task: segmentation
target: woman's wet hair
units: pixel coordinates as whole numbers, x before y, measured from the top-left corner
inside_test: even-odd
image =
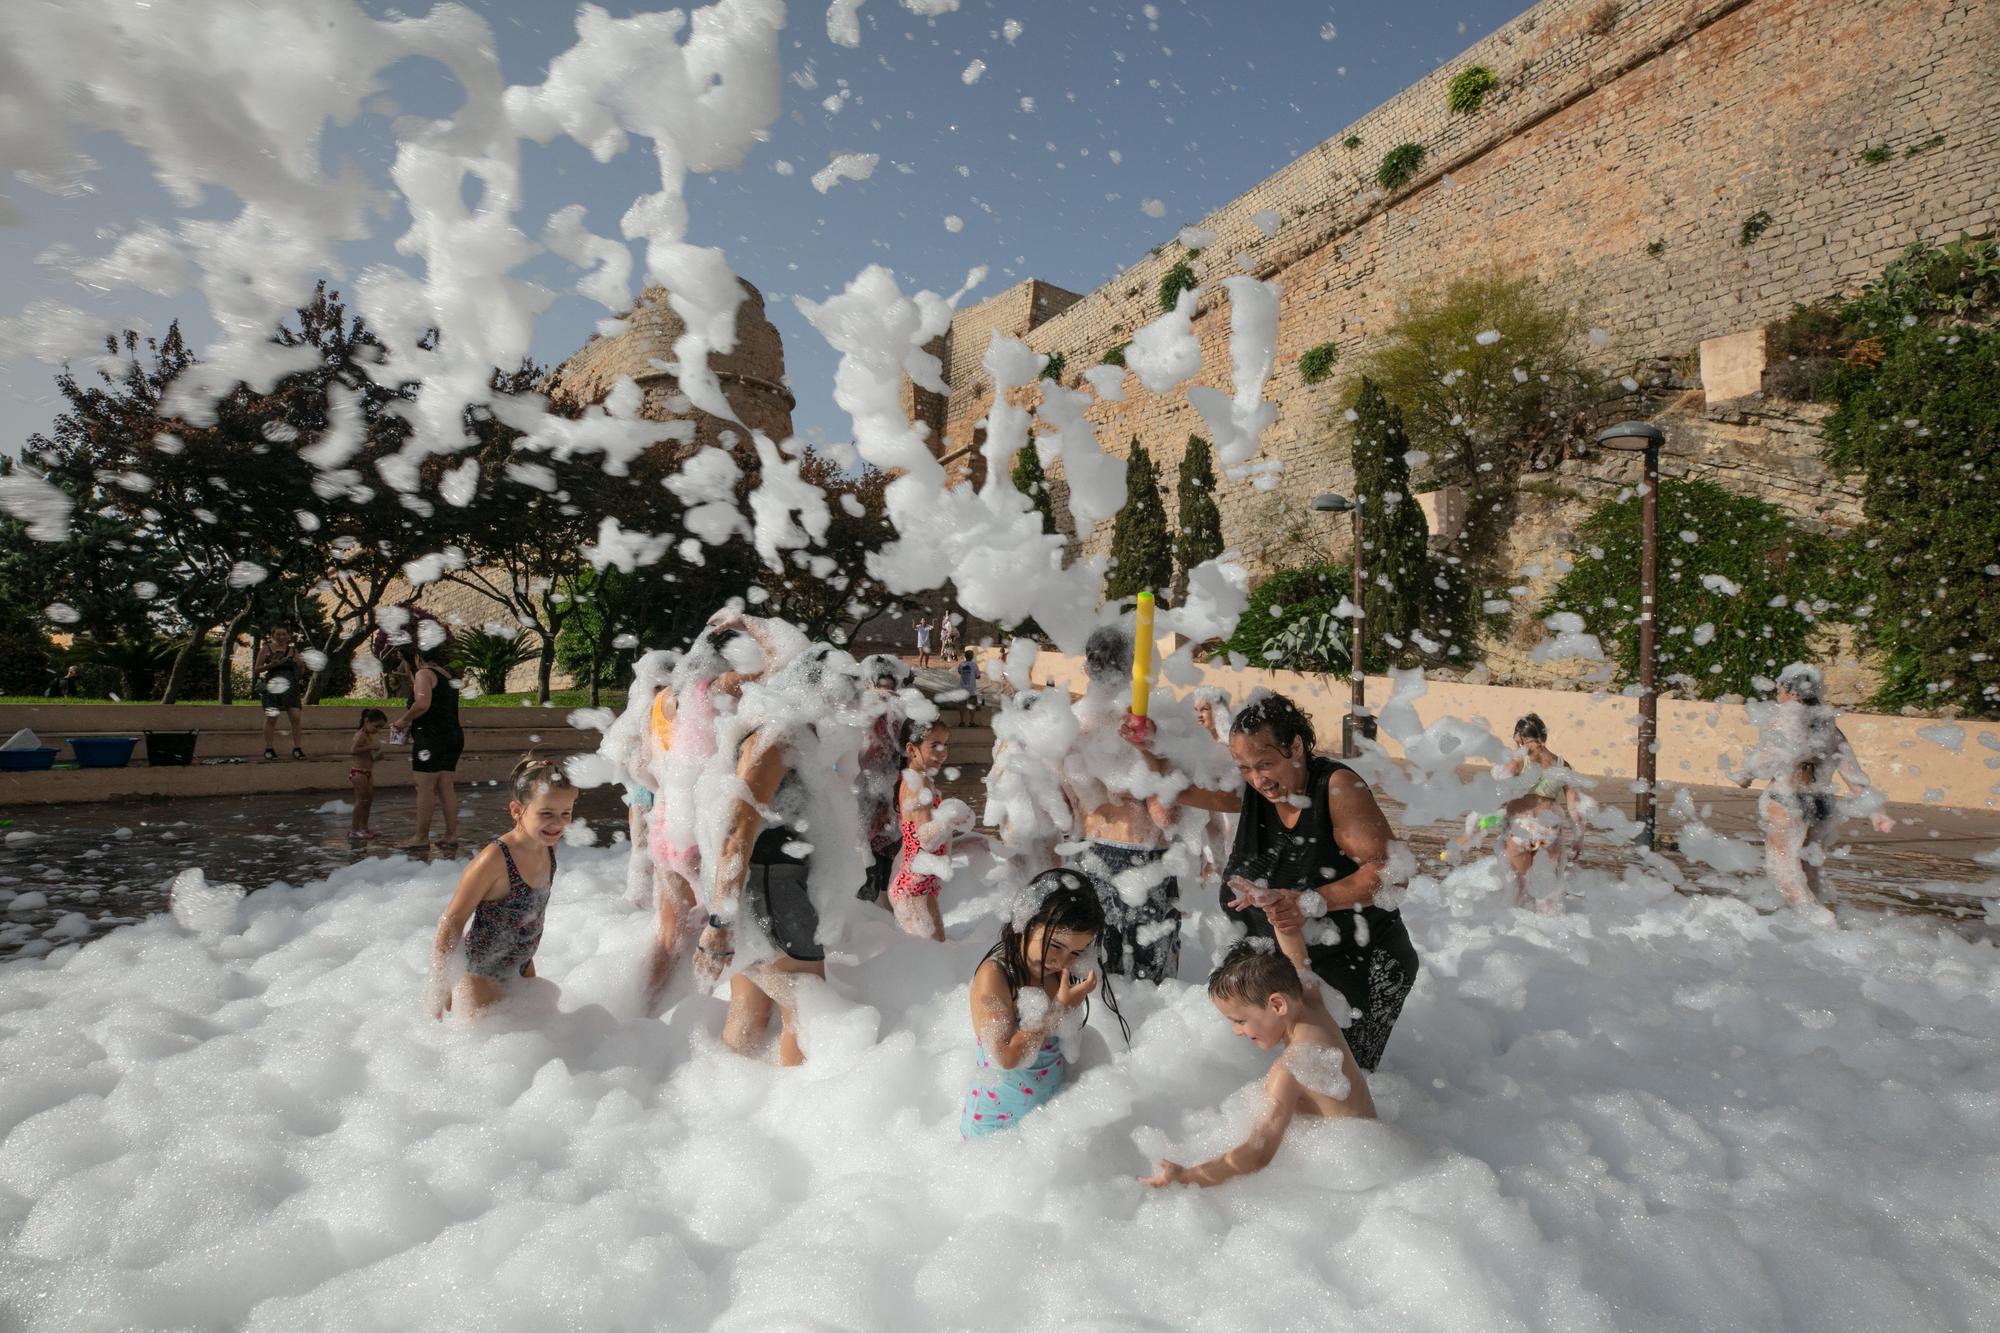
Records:
[[[509,787],[512,800],[525,806],[544,792],[564,790],[575,792],[575,785],[563,766],[559,761],[530,754],[522,757],[510,774]]]
[[[1087,637],[1084,654],[1086,674],[1094,682],[1115,683],[1130,679],[1133,662],[1133,643],[1129,634],[1118,626],[1100,626]]]
[[[1807,663],[1797,662],[1786,666],[1777,677],[1777,687],[1792,694],[1798,701],[1809,706],[1821,705],[1824,701],[1824,678],[1819,669]]]
[[[1076,932],[1101,941],[1105,928],[1104,908],[1095,883],[1079,871],[1057,867],[1035,876],[1028,889],[1039,901],[1017,928],[1013,919],[1003,921],[1000,941],[989,950],[984,959],[996,961],[1011,993],[1018,993],[1033,975],[1027,965],[1027,941],[1037,927],[1042,928],[1040,953],[1035,971],[1045,975],[1047,940],[1054,931]],[[1129,1046],[1130,1031],[1113,994],[1108,973],[1099,963],[1099,989]]]
[[[1545,723],[1537,714],[1529,713],[1519,718],[1514,725],[1513,734],[1516,739],[1546,744],[1548,737],[1548,731]]]
[[[1207,981],[1208,994],[1214,999],[1240,1001],[1255,1006],[1263,1006],[1273,994],[1282,994],[1302,1002],[1304,992],[1302,979],[1293,963],[1266,940],[1246,939],[1232,945]]]
[[[1292,701],[1285,696],[1273,693],[1257,697],[1236,714],[1231,728],[1232,734],[1254,735],[1260,732],[1268,732],[1270,741],[1279,750],[1289,752],[1294,740],[1303,740],[1305,753],[1309,756],[1316,751],[1316,737],[1311,719]]]

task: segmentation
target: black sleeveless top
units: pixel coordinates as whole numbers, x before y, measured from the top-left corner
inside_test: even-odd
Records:
[[[458,693],[444,668],[430,663],[423,663],[417,670],[428,670],[435,676],[429,706],[411,725],[412,733],[445,734],[460,728]],[[415,700],[413,672],[409,703],[414,706]]]
[[[1314,890],[1357,872],[1361,865],[1341,849],[1335,836],[1329,787],[1332,775],[1349,767],[1325,756],[1313,756],[1308,763],[1305,793],[1311,802],[1290,830],[1281,823],[1276,806],[1246,785],[1241,813],[1220,896],[1225,915],[1254,935],[1270,938],[1272,931],[1262,910],[1229,908],[1228,879],[1237,875],[1275,889]],[[1398,911],[1370,905],[1356,909],[1340,909],[1327,914],[1340,931],[1339,944],[1309,944],[1314,970],[1359,1006],[1365,1000],[1349,991],[1344,974],[1361,962],[1361,955],[1385,951],[1393,955],[1411,977],[1417,969],[1416,955]],[[1355,917],[1365,922],[1365,928],[1355,929]]]

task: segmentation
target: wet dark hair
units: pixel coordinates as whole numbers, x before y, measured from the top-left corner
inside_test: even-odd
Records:
[[[510,774],[509,785],[512,800],[525,805],[541,792],[557,790],[575,791],[575,785],[560,762],[553,759],[539,758],[531,753],[520,760]]]
[[[359,719],[362,724],[379,721],[384,723],[388,722],[384,710],[373,708],[364,708],[359,715]]]
[[[1792,663],[1785,667],[1777,678],[1777,688],[1789,692],[1801,703],[1810,706],[1822,705],[1824,698],[1824,679],[1818,669],[1806,663]]]
[[[1130,678],[1133,662],[1133,643],[1127,632],[1118,626],[1101,626],[1088,636],[1085,646],[1085,666],[1087,676],[1093,681],[1116,682]]]
[[[925,721],[920,721],[913,717],[905,717],[899,731],[899,743],[901,748],[905,750],[914,745],[921,745],[933,731],[943,729],[941,721],[936,718]]]
[[[1273,994],[1282,994],[1301,1002],[1304,994],[1303,982],[1294,964],[1265,940],[1245,939],[1231,946],[1207,981],[1208,994],[1214,999],[1237,1000],[1256,1006],[1263,1006]]]
[[[1316,751],[1316,737],[1311,720],[1295,703],[1285,696],[1273,693],[1256,698],[1237,713],[1232,724],[1232,734],[1252,735],[1261,731],[1269,731],[1271,741],[1279,750],[1289,752],[1294,740],[1303,740],[1305,755],[1310,756]]]
[[[1002,922],[1001,937],[981,961],[996,961],[1012,996],[1017,994],[1031,976],[1026,957],[1027,938],[1037,926],[1043,927],[1041,965],[1045,967],[1048,933],[1059,930],[1085,934],[1101,941],[1105,928],[1104,910],[1095,882],[1079,871],[1057,867],[1037,875],[1029,885],[1042,893],[1037,909],[1017,931],[1011,919]],[[1099,966],[1099,989],[1129,1046],[1130,1029],[1118,1006],[1100,955]],[[1084,1019],[1088,1022],[1088,999]]]
[[[1529,713],[1518,719],[1514,725],[1513,735],[1518,738],[1545,744],[1548,739],[1548,731],[1545,723],[1537,714]]]

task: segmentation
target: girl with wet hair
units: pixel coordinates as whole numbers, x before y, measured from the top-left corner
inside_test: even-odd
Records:
[[[1762,778],[1768,781],[1757,805],[1766,840],[1767,868],[1778,890],[1793,908],[1815,912],[1830,920],[1831,891],[1822,882],[1822,868],[1840,822],[1833,781],[1837,774],[1869,812],[1877,832],[1891,833],[1897,825],[1887,814],[1838,723],[1836,711],[1825,704],[1822,673],[1807,663],[1792,663],[1779,673],[1776,698],[1760,725],[1759,743],[1746,757],[1744,771],[1735,778],[1740,787]]]
[[[425,996],[426,1009],[438,1019],[456,1004],[461,1013],[474,1013],[504,997],[511,985],[537,976],[534,965],[556,869],[555,848],[572,821],[577,791],[561,764],[530,755],[516,765],[509,782],[509,813],[515,825],[473,857],[440,921]]]
[[[1063,1038],[1079,1031],[1088,1016],[1088,996],[1101,984],[1097,970],[1075,977],[1071,971],[1091,956],[1106,923],[1095,884],[1080,872],[1059,868],[1043,872],[1030,883],[1015,917],[1003,923],[1000,940],[990,949],[976,970],[970,993],[972,1024],[979,1051],[961,1118],[961,1136],[970,1139],[1002,1132],[1048,1101],[1063,1086],[1070,1064]],[[1106,978],[1103,982],[1105,1001],[1129,1041],[1129,1033]]]
[[[1236,716],[1229,744],[1245,786],[1238,793],[1190,788],[1179,795],[1180,804],[1240,814],[1222,893],[1224,913],[1251,936],[1272,939],[1289,930],[1304,930],[1309,968],[1345,1001],[1353,1016],[1345,1037],[1362,1069],[1375,1070],[1419,968],[1416,952],[1397,909],[1379,904],[1393,835],[1378,803],[1359,775],[1342,763],[1315,753],[1312,720],[1287,697],[1268,693],[1255,698]]]
[[[1517,720],[1512,734],[1517,753],[1496,771],[1496,778],[1511,779],[1533,770],[1533,786],[1505,802],[1506,831],[1502,851],[1513,876],[1514,905],[1548,913],[1561,911],[1568,870],[1576,858],[1586,817],[1593,804],[1580,788],[1570,766],[1548,748],[1548,726],[1532,712]],[[1530,885],[1538,860],[1552,870],[1550,892],[1538,895]]]
[[[1262,1050],[1285,1047],[1264,1078],[1262,1113],[1247,1140],[1220,1157],[1190,1168],[1163,1158],[1154,1174],[1141,1180],[1155,1188],[1179,1183],[1210,1186],[1263,1169],[1272,1161],[1294,1117],[1303,1115],[1335,1119],[1373,1119],[1376,1113],[1365,1078],[1348,1045],[1334,1009],[1308,966],[1303,938],[1296,930],[1280,931],[1277,949],[1259,939],[1240,941],[1230,949],[1208,980],[1209,999],[1234,1030]]]

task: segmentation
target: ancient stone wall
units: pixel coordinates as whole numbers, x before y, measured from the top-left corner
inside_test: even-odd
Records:
[[[1283,285],[1277,371],[1266,391],[1282,410],[1264,445],[1287,469],[1274,494],[1224,480],[1217,489],[1227,537],[1256,567],[1281,560],[1289,547],[1314,538],[1303,500],[1352,481],[1337,407],[1344,375],[1307,387],[1296,366],[1304,349],[1331,340],[1349,365],[1407,294],[1482,266],[1539,274],[1611,335],[1607,365],[1690,356],[1701,339],[1754,327],[1799,303],[1857,287],[1913,242],[1992,233],[2000,219],[2000,18],[1990,0],[1546,0],[1198,224],[1217,237],[1193,263],[1205,287],[1196,324],[1206,368],[1196,382],[1230,390],[1227,299],[1216,280],[1247,268]],[[1157,283],[1186,252],[1171,242],[1025,334],[1036,350],[1065,353],[1069,383],[1158,314]],[[943,455],[963,457],[991,398],[977,356],[1027,283],[961,314],[952,334]],[[1180,390],[1153,396],[1128,374],[1125,401],[1091,408],[1103,444],[1119,453],[1137,435],[1171,478],[1190,434],[1207,432]],[[1711,429],[1718,479],[1786,503],[1798,477],[1740,461],[1769,445],[1744,433],[1731,446]],[[1477,114],[1456,116],[1445,106],[1448,81],[1470,64],[1487,64],[1500,79]],[[1404,141],[1425,145],[1424,165],[1408,184],[1385,195],[1374,179],[1383,154]],[[1109,523],[1081,541],[1090,554],[1108,547]],[[1743,245],[1745,220],[1768,213],[1763,234]],[[1893,152],[1879,164],[1860,157],[1872,144]],[[1268,237],[1255,220],[1268,210],[1277,223]]]

